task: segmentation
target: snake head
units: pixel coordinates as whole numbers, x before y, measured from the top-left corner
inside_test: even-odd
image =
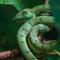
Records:
[[[17,13],[17,14],[13,20],[24,20],[29,19],[36,16],[35,15],[33,12],[32,13],[30,9],[25,9],[21,11]]]

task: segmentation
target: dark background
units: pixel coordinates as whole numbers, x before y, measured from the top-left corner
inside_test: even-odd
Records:
[[[16,0],[11,0],[11,2],[16,2],[12,4],[5,4],[6,2],[9,3],[9,1],[5,0],[1,1],[3,0],[0,0],[0,2],[4,2],[2,3],[4,4],[0,3],[0,53],[2,51],[11,50],[17,48],[18,48],[17,40],[16,35],[17,37],[17,32],[19,28],[23,23],[17,23],[17,22],[13,20],[14,16],[20,11],[25,8],[31,8],[37,5],[45,4],[44,3],[45,0],[19,0],[21,1],[18,0],[14,1]],[[54,56],[46,58],[49,60],[54,60],[52,59],[57,60],[58,60],[58,56]],[[59,27],[60,25],[60,20],[57,19],[56,22],[59,28],[58,27],[59,32],[60,31],[60,27]],[[59,46],[57,48],[59,51]],[[51,4],[50,2],[51,6],[53,3]],[[54,12],[53,15],[55,15]],[[58,39],[60,39],[59,37]],[[53,0],[51,0],[51,1],[52,1]],[[18,2],[19,2],[19,3],[18,4]],[[14,4],[16,5],[13,5]],[[59,9],[59,11],[60,11],[60,10]],[[57,13],[57,15],[58,15],[58,14]],[[59,60],[60,60],[60,59],[59,58]]]

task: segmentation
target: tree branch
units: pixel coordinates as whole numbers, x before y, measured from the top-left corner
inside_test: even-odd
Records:
[[[11,51],[0,52],[0,59],[10,58],[17,57],[21,57],[21,53],[20,53],[19,49],[15,49]],[[54,55],[52,56],[57,55],[55,52],[50,52],[48,53],[41,54],[36,56],[37,58],[41,58],[46,56],[50,56]]]
[[[45,4],[48,5],[49,4],[49,0],[45,0]]]
[[[11,58],[14,56],[14,57],[19,55],[19,50],[17,49],[15,49],[11,51],[0,52],[0,59]]]
[[[40,58],[48,56],[55,56],[56,55],[57,57],[58,54],[54,52],[47,52],[49,53],[40,54],[42,55],[37,55],[37,58]]]

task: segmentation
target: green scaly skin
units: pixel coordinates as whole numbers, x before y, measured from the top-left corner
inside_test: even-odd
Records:
[[[54,17],[50,17],[50,15],[48,19],[47,16],[41,16],[43,17],[38,17],[32,18],[22,25],[19,30],[17,36],[17,40],[20,48],[23,53],[23,54],[27,59],[28,60],[38,60],[33,54],[30,50],[26,41],[26,38],[29,33],[34,26],[34,25],[39,24],[43,24],[50,25],[50,26],[54,25]]]
[[[28,44],[29,44],[33,51],[37,52],[37,53],[42,53],[42,52],[48,51],[46,49],[47,47],[46,45],[41,44],[41,42],[39,43],[38,39],[37,39],[37,42],[38,44],[33,44],[36,43],[36,41],[34,39],[32,39],[33,36],[32,34],[30,34],[31,39],[28,39],[28,44],[27,44],[27,40],[26,38],[30,32],[34,31],[34,28],[33,27],[36,25],[39,24],[40,26],[41,27],[41,24],[43,24],[43,26],[42,25],[43,29],[42,28],[40,28],[38,30],[40,30],[41,33],[43,31],[43,32],[47,32],[50,31],[50,28],[48,26],[54,26],[55,25],[55,22],[54,22],[54,17],[51,17],[51,16],[39,16],[39,17],[35,17],[40,12],[44,10],[50,10],[50,6],[49,5],[39,5],[39,6],[30,9],[25,9],[19,12],[14,19],[16,19],[16,20],[25,20],[26,19],[26,20],[29,20],[21,26],[18,32],[18,34],[17,34],[17,41],[18,41],[19,46],[23,54],[26,57],[27,60],[39,60],[34,56],[34,54],[31,52],[31,50],[29,49]],[[53,49],[51,48],[53,44],[54,44],[53,48],[55,47],[55,42],[50,44],[52,44],[50,47],[48,43],[48,46],[49,46],[48,50]],[[34,32],[37,35],[38,31],[37,31],[37,26],[36,28],[35,31],[37,31],[37,32]],[[45,49],[45,51],[41,51],[42,49]],[[37,38],[37,36],[35,36]],[[31,44],[31,42],[33,43]],[[37,49],[37,48],[39,48]],[[32,29],[33,28],[33,29]],[[37,51],[38,51],[38,52]]]
[[[47,43],[47,42],[46,40],[46,44],[42,44],[41,42],[41,38],[39,41],[37,37],[39,31],[41,34],[42,34],[46,32],[49,32],[51,29],[47,26],[43,24],[39,24],[35,26],[34,26],[31,31],[30,33],[30,37],[29,42],[31,42],[31,45],[28,43],[32,50],[39,54],[45,52],[43,51],[47,51],[47,52],[51,50],[55,47],[56,43],[55,39],[53,42],[55,43],[50,44],[52,43]],[[40,36],[41,36],[41,35],[40,34]],[[43,40],[43,42],[44,42],[44,41]],[[53,46],[53,47],[52,48],[52,46]],[[33,48],[34,48],[34,49],[33,50]]]
[[[14,19],[19,20],[26,20],[24,19],[28,20],[33,17],[34,17],[40,13],[38,12],[45,11],[50,11],[50,6],[48,5],[39,5],[37,6],[29,9],[25,9],[21,11],[16,15]]]
[[[51,11],[50,5],[38,5],[38,6],[31,8],[31,11],[35,13],[35,15],[38,15],[40,12],[45,11]]]

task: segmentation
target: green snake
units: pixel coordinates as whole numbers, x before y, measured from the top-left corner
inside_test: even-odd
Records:
[[[44,50],[48,52],[49,51],[52,50],[56,43],[52,43],[52,41],[50,41],[51,43],[48,42],[48,41],[46,41],[43,39],[43,41],[41,41],[42,37],[40,37],[40,40],[38,40],[37,36],[39,31],[40,32],[40,36],[42,36],[44,32],[45,33],[45,32],[49,32],[50,31],[50,28],[47,26],[43,24],[38,24],[38,25],[36,25],[35,27],[32,28],[32,31],[30,32],[30,39],[29,42],[31,42],[31,45],[30,46],[32,50],[39,54],[43,52],[42,50]],[[54,40],[54,42],[57,42]],[[33,49],[33,48],[35,48]],[[29,44],[30,44],[30,43]],[[44,43],[45,43],[45,44]],[[51,43],[52,43],[52,44]],[[52,47],[53,46],[53,47]]]
[[[19,28],[17,36],[17,41],[21,50],[23,54],[26,58],[28,60],[38,60],[38,58],[36,58],[32,51],[29,49],[31,48],[33,51],[39,54],[41,53],[48,52],[53,49],[54,49],[54,48],[56,45],[56,41],[55,40],[52,42],[44,44],[46,42],[44,41],[43,41],[44,43],[41,42],[41,40],[40,38],[40,42],[37,37],[39,31],[40,32],[42,37],[43,35],[43,33],[48,32],[53,28],[54,25],[55,27],[55,21],[54,17],[50,16],[44,16],[46,15],[42,16],[40,16],[34,17],[36,16],[36,12],[39,12],[40,10],[40,12],[44,10],[49,10],[50,12],[50,8],[49,5],[41,5],[36,7],[35,7],[31,9],[25,9],[17,14],[15,18],[14,19],[18,20],[16,19],[20,20],[22,19],[22,20],[26,19],[28,21],[26,22]],[[42,39],[42,41],[43,40],[45,39]],[[28,37],[27,38],[27,36],[28,36]],[[48,42],[48,41],[47,40],[47,42]],[[28,47],[28,45],[29,45],[29,46]],[[30,45],[30,48],[29,47]]]
[[[50,9],[51,9],[49,5],[41,5],[28,9],[27,8],[19,12],[18,13],[15,17],[14,19],[19,20],[26,20],[24,19],[28,20],[33,17],[34,17],[40,13],[38,12],[45,11],[50,11]]]

